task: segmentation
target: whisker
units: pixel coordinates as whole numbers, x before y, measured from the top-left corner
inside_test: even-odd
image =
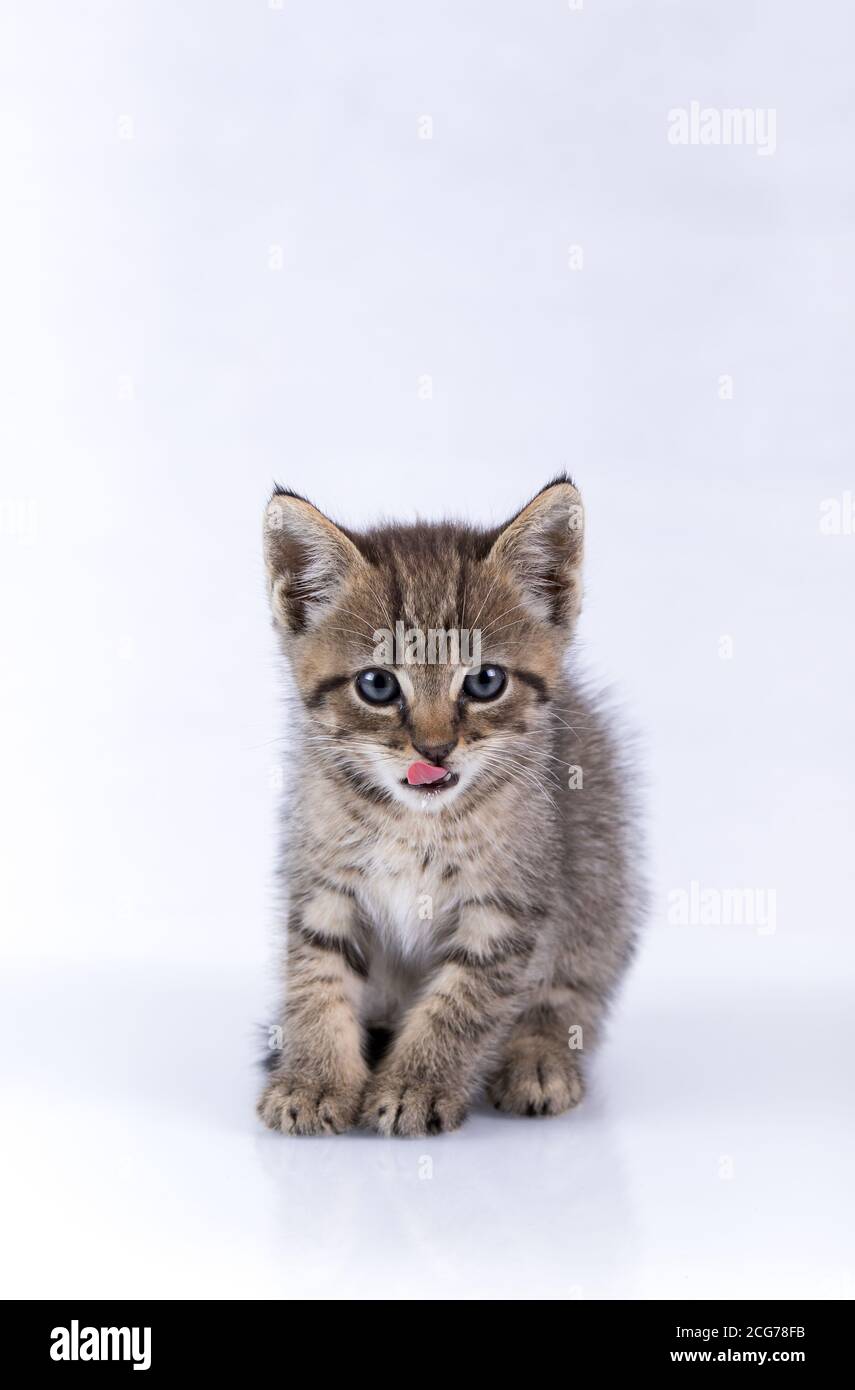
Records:
[[[548,759],[553,760],[566,767],[571,767],[576,765],[544,749],[537,749],[535,754]],[[514,739],[506,738],[506,742],[501,745],[504,747],[515,747]],[[496,735],[497,740],[503,737],[501,735]],[[520,740],[522,742],[526,738],[525,734]],[[526,748],[531,748],[530,744],[525,744]],[[534,754],[535,749],[531,749]]]
[[[578,735],[578,729],[572,725],[569,724],[561,718],[553,709],[551,712],[556,721],[575,735]],[[583,728],[587,726],[578,726]]]
[[[538,755],[527,752],[522,752],[508,744],[503,744],[499,750],[500,755],[509,757],[512,762],[520,761],[530,770],[534,769],[555,780],[559,785],[563,785],[554,769],[540,766],[540,757],[550,755],[542,754]],[[496,749],[492,747],[485,752],[496,753]]]
[[[390,632],[394,632],[395,628],[394,623],[389,616],[388,608],[372,585],[366,580],[367,586],[380,606],[381,611],[385,617]]]
[[[495,624],[512,612],[519,608],[523,608],[525,604],[517,603],[507,608],[503,613],[496,615],[493,624],[489,626],[482,631],[482,641],[494,630]]]
[[[346,613],[363,622],[372,634],[376,629],[364,616],[349,608],[341,605],[339,605],[339,611]]]
[[[516,770],[505,767],[499,764],[492,765],[493,770],[498,769],[506,780],[514,783],[523,791],[530,792],[531,788],[529,784],[521,778]],[[557,810],[556,804],[543,787],[535,783],[532,788],[539,794],[542,795],[553,808]]]
[[[344,628],[337,626],[333,626],[327,630],[338,632],[355,637],[361,642],[371,647],[367,634],[361,633],[354,629]]]
[[[486,641],[488,635],[491,641],[499,633],[521,624],[527,622],[528,618],[522,618],[503,625],[497,628],[490,629],[489,634],[482,634],[482,641]]]
[[[498,755],[491,753],[482,761],[487,762],[492,760],[494,765],[502,767],[508,776],[525,778],[532,785],[549,801],[553,808],[557,810],[557,805],[534,774],[512,763],[506,762]]]
[[[486,603],[493,591],[500,577],[500,572],[497,573],[480,606],[478,612],[473,620],[472,625],[473,630],[477,628],[477,622]]]

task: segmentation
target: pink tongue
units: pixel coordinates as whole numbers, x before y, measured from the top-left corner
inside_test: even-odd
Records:
[[[410,785],[416,786],[435,783],[443,779],[447,774],[446,769],[422,762],[417,761],[410,765],[407,772],[407,780]]]

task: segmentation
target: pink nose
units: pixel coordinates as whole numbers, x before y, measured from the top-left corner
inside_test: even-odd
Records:
[[[446,769],[422,762],[416,761],[409,766],[407,773],[407,780],[410,785],[416,786],[435,783],[443,779],[446,775]]]

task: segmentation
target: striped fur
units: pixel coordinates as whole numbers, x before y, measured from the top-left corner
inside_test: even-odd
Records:
[[[333,1133],[360,1123],[384,1134],[415,1135],[454,1129],[484,1089],[497,1108],[523,1114],[555,1114],[577,1103],[583,1092],[583,1059],[600,1035],[604,1013],[631,956],[643,905],[626,767],[599,706],[568,672],[568,653],[581,595],[582,509],[575,487],[564,477],[553,481],[504,527],[489,531],[453,524],[391,526],[360,534],[337,527],[303,498],[278,489],[265,514],[265,549],[274,619],[299,695],[291,737],[298,763],[283,868],[288,890],[283,1039],[258,1109],[267,1124],[288,1133]],[[461,689],[466,670],[454,665],[395,665],[402,697],[389,706],[369,706],[355,692],[355,674],[375,665],[375,634],[400,620],[409,628],[480,629],[483,663],[501,665],[510,674],[503,694],[489,704],[469,700]],[[407,766],[432,752],[459,780],[436,795],[406,785]]]

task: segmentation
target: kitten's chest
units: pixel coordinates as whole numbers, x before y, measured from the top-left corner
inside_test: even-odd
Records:
[[[366,851],[361,857],[361,875],[357,891],[357,897],[370,926],[387,945],[393,946],[404,955],[430,955],[441,940],[444,930],[450,925],[461,896],[464,875],[452,855],[435,846],[421,846],[390,838]]]

